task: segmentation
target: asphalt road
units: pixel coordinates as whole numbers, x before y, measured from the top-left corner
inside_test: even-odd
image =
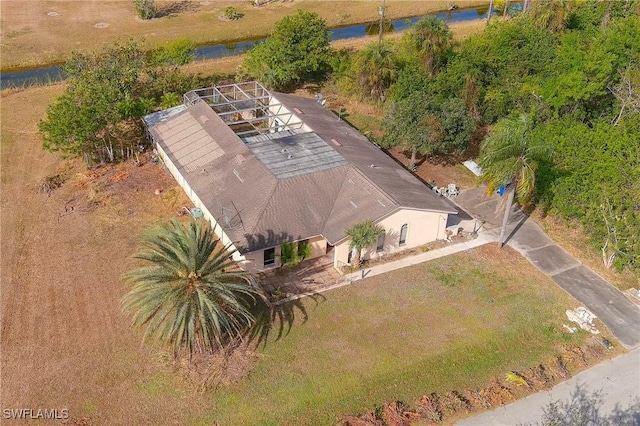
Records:
[[[585,396],[589,396],[596,392],[601,392],[601,403],[597,408],[601,416],[607,417],[618,410],[627,413],[626,419],[631,419],[631,425],[640,425],[640,350],[635,350],[597,365],[576,375],[572,378],[555,386],[549,391],[542,391],[510,404],[458,422],[457,425],[487,426],[492,425],[519,425],[540,422],[544,413],[544,409],[552,401],[558,401],[567,402],[579,400]],[[583,404],[575,403],[581,410],[588,411],[593,407]],[[594,421],[594,425],[601,422]]]

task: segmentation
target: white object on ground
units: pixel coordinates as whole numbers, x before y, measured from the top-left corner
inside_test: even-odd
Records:
[[[475,161],[469,160],[463,162],[463,165],[471,171],[474,175],[478,177],[482,175],[482,169]]]
[[[567,310],[566,313],[567,316],[570,321],[575,322],[584,330],[588,331],[594,334],[598,334],[600,333],[595,326],[594,321],[597,317],[587,309],[583,307],[579,307],[574,310]]]

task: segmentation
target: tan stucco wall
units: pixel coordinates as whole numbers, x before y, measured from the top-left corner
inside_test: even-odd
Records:
[[[379,256],[423,245],[436,240],[445,238],[445,230],[448,217],[448,214],[405,209],[403,209],[377,222],[379,224],[385,228],[385,236],[384,251],[377,253],[375,245],[369,249],[363,251],[362,258],[365,259],[375,258]],[[336,245],[335,250],[334,266],[339,267],[347,263],[349,251],[348,246],[350,240],[346,240]],[[408,225],[406,244],[399,245],[400,230],[404,224]]]
[[[264,267],[264,250],[259,250],[245,253],[242,257],[242,259],[239,264],[243,270],[253,273],[257,273],[266,271],[272,269],[277,268],[280,264],[279,259],[280,251],[280,247],[276,245],[275,250],[275,260],[274,264]]]
[[[327,244],[326,240],[322,236],[318,236],[309,239],[309,244],[311,248],[311,253],[309,259],[310,259],[322,256],[326,254]]]
[[[246,253],[242,256],[242,260],[239,262],[242,269],[253,273],[262,272],[280,266],[280,246],[275,246],[275,263],[266,268],[264,266],[264,249]],[[311,249],[311,253],[309,259],[310,259],[322,256],[326,254],[327,242],[323,237],[319,236],[308,239]]]

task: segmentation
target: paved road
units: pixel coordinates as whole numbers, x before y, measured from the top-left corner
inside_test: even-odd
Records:
[[[458,422],[457,425],[476,425],[480,426],[497,425],[514,425],[532,423],[540,421],[543,414],[543,410],[550,402],[559,400],[565,402],[571,401],[572,394],[590,395],[594,392],[601,392],[603,399],[602,405],[598,407],[601,415],[608,416],[617,409],[631,412],[631,416],[635,421],[635,425],[640,424],[640,350],[635,350],[631,352],[606,361],[580,373],[568,380],[555,386],[549,391],[542,391],[502,407]]]
[[[640,348],[640,308],[632,302],[620,291],[574,258],[547,236],[537,224],[529,219],[519,210],[513,209],[507,232],[507,244],[519,252],[541,271],[550,277],[576,299],[595,314],[603,322],[622,345],[629,349]],[[484,198],[482,187],[462,191],[454,202],[473,216],[485,222],[484,228],[487,232],[498,233],[500,228],[502,215],[495,211],[501,199],[496,196]]]

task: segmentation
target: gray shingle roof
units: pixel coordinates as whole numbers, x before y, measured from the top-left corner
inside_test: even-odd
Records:
[[[306,129],[274,133],[241,140],[205,102],[197,102],[184,109],[176,109],[164,114],[155,113],[144,118],[150,133],[167,154],[197,196],[207,208],[240,250],[249,251],[275,246],[284,240],[297,240],[323,235],[332,245],[345,237],[344,230],[355,222],[370,219],[375,221],[404,207],[449,213],[458,213],[449,203],[439,197],[358,132],[312,99],[277,93],[275,97],[291,111],[298,109],[299,118],[306,123]]]
[[[337,140],[341,145],[335,148],[346,160],[362,172],[370,181],[402,207],[430,210],[456,214],[457,210],[449,202],[428,189],[425,185],[408,171],[399,165],[379,148],[373,144],[363,135],[344,121],[339,121],[337,116],[319,104],[316,100],[283,93],[273,93],[273,96],[290,109],[297,108],[305,114],[300,117],[310,129],[325,141]]]

